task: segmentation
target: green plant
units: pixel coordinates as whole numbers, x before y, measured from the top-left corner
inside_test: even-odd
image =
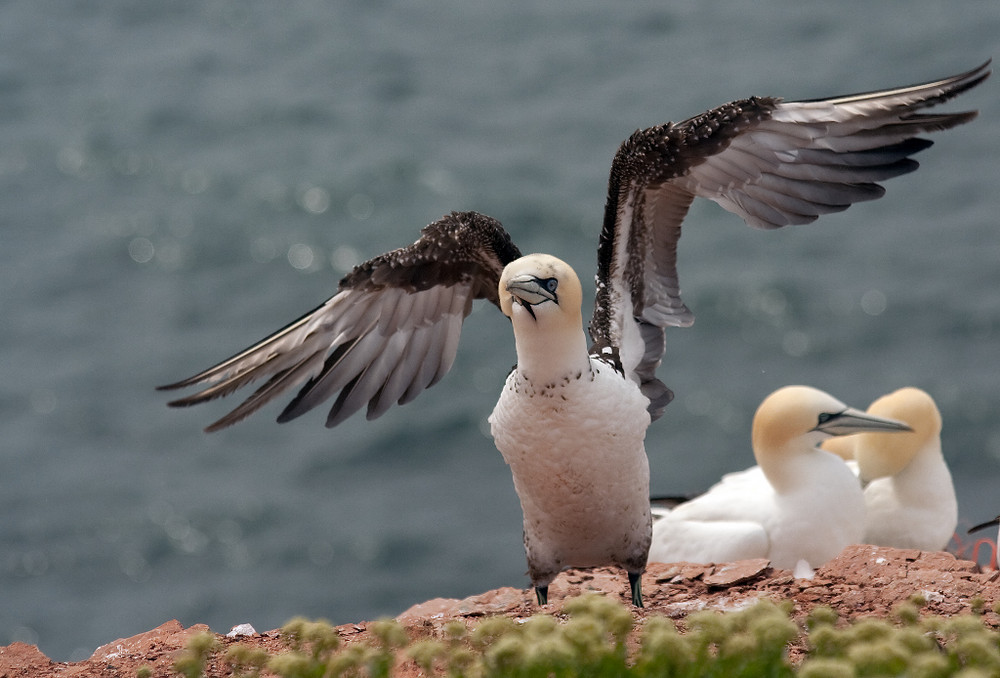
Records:
[[[185,650],[174,662],[174,669],[187,678],[200,678],[203,674],[206,663],[211,654],[219,648],[219,642],[211,632],[202,632],[194,635],[189,640]]]
[[[262,670],[266,667],[269,657],[265,650],[256,648],[240,643],[230,647],[226,652],[225,658],[232,670],[235,678],[257,678]]]
[[[224,654],[233,675],[255,678],[265,670],[282,678],[335,678],[341,676],[388,678],[400,662],[412,661],[424,675],[446,675],[452,678],[603,678],[664,676],[670,678],[841,678],[873,676],[906,676],[910,678],[971,678],[1000,675],[1000,634],[985,627],[980,612],[948,618],[918,615],[922,600],[914,598],[895,607],[891,621],[869,618],[845,624],[830,607],[817,607],[806,616],[803,629],[789,618],[790,604],[762,601],[741,610],[727,612],[705,611],[691,614],[680,627],[668,618],[653,616],[637,627],[631,611],[613,600],[592,593],[566,603],[560,616],[541,614],[517,621],[506,617],[487,618],[470,628],[458,620],[447,623],[436,635],[411,641],[401,625],[390,619],[370,624],[370,640],[342,645],[336,630],[328,622],[293,619],[281,630],[286,649],[274,656],[238,643]],[[198,678],[220,645],[210,633],[194,636],[174,667],[186,677]],[[806,656],[797,667],[788,662],[787,646],[797,638],[804,642]]]

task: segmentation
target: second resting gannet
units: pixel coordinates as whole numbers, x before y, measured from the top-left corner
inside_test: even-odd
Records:
[[[864,543],[901,548],[912,548],[931,551],[941,550],[946,547],[956,528],[958,512],[954,485],[941,448],[942,417],[934,401],[929,394],[917,388],[907,387],[881,397],[872,403],[867,410],[868,414],[896,419],[909,425],[913,432],[900,434],[864,433],[843,440],[850,443],[858,474],[864,488],[866,512]]]
[[[775,567],[796,570],[802,560],[814,568],[837,556],[844,547],[861,541],[864,530],[865,503],[859,481],[841,459],[817,447],[826,438],[867,431],[907,432],[906,424],[853,409],[820,390],[804,386],[787,386],[766,397],[755,414],[752,427],[752,449],[759,466],[728,475],[702,495],[671,510],[654,523],[649,561],[715,563],[754,558],[768,558]]]
[[[567,292],[576,276],[568,268],[547,274],[544,260],[530,258],[523,269],[519,251],[497,220],[474,212],[454,212],[424,228],[416,243],[363,262],[341,280],[337,292],[319,307],[238,354],[167,389],[201,385],[202,390],[169,403],[173,406],[190,406],[227,395],[258,380],[264,382],[236,408],[207,428],[211,432],[238,422],[266,404],[298,389],[277,419],[284,423],[333,398],[326,422],[333,427],[365,406],[369,420],[384,414],[393,404],[408,402],[448,373],[455,357],[462,323],[475,299],[486,299],[499,307],[510,302],[518,363],[493,416],[493,434],[514,472],[525,514],[527,550],[540,603],[554,570],[580,564],[618,563],[630,571],[632,601],[641,604],[638,573],[641,569],[645,509],[630,509],[611,522],[604,515],[563,525],[551,507],[582,493],[585,504],[621,506],[639,485],[648,485],[641,443],[648,421],[660,416],[673,394],[654,374],[664,353],[664,327],[691,325],[694,317],[681,300],[676,269],[676,250],[682,221],[695,196],[711,199],[759,229],[806,223],[885,193],[879,182],[915,170],[918,164],[910,157],[933,143],[918,136],[972,121],[975,111],[935,114],[922,112],[976,86],[989,75],[989,62],[966,73],[910,87],[811,101],[756,97],[735,101],[686,120],[637,131],[621,145],[612,163],[598,253],[596,302],[590,324],[590,345],[575,319],[580,297]],[[594,440],[606,440],[603,455],[628,461],[600,478],[579,469],[595,447]],[[520,462],[544,445],[535,437],[549,431],[547,461]],[[616,545],[603,551],[583,544],[593,533],[613,531],[596,541]],[[624,437],[611,434],[621,421],[633,429]],[[544,365],[546,378],[535,377],[531,365]]]

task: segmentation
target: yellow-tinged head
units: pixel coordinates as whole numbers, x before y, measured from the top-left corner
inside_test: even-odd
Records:
[[[755,413],[752,426],[752,444],[759,463],[764,463],[762,456],[766,456],[770,451],[779,452],[801,438],[802,442],[795,446],[803,449],[816,444],[806,438],[815,438],[817,442],[827,436],[813,435],[821,421],[821,415],[833,415],[848,409],[846,405],[818,389],[806,386],[786,386],[775,391],[764,399]]]
[[[866,431],[908,431],[908,427],[902,422],[851,408],[823,391],[807,386],[786,386],[769,395],[760,405],[754,417],[752,433],[753,448],[758,461],[765,470],[769,459],[811,448],[831,436],[840,436]]]
[[[514,318],[514,305],[518,304],[534,319],[540,311],[547,314],[554,309],[571,317],[581,317],[582,288],[578,277],[573,269],[563,261],[548,254],[530,254],[514,261],[506,266],[501,276],[498,288],[501,309],[509,317]]]
[[[518,358],[518,370],[541,383],[590,368],[586,335],[583,330],[581,312],[582,290],[579,278],[570,266],[558,258],[544,254],[531,254],[516,260],[507,265],[502,273],[498,288],[501,309],[512,321]]]
[[[901,435],[887,435],[871,432],[858,435],[855,440],[854,453],[858,464],[860,477],[866,482],[881,477],[894,475],[906,467],[921,449],[933,440],[939,438],[942,427],[942,417],[934,401],[928,393],[913,387],[905,387],[877,399],[868,409],[869,414],[896,419],[907,423],[912,430]]]

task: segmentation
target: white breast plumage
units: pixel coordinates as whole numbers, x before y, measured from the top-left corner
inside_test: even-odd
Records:
[[[592,370],[580,376],[571,375],[566,382],[536,389],[516,371],[512,372],[489,421],[496,445],[510,466],[524,513],[524,536],[529,568],[537,585],[545,586],[558,572],[570,566],[615,565],[637,572],[642,571],[649,542],[648,461],[642,444],[649,421],[645,400],[636,385],[596,359]]]

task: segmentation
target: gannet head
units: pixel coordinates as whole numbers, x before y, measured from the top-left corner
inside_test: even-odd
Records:
[[[580,317],[582,301],[582,289],[578,276],[570,266],[558,258],[545,254],[530,254],[508,264],[502,272],[498,288],[501,310],[509,317],[514,318],[514,304],[521,306],[532,319],[539,320],[539,314],[549,317],[568,316],[571,320]]]
[[[877,399],[868,409],[869,414],[896,419],[907,423],[912,430],[907,434],[890,436],[879,433],[866,433],[855,437],[854,452],[858,465],[860,478],[866,482],[882,477],[895,475],[910,464],[919,451],[926,448],[931,441],[939,438],[942,427],[942,417],[934,401],[929,394],[917,388],[906,387]]]
[[[498,288],[501,310],[512,319],[519,371],[540,382],[552,381],[572,372],[578,373],[590,366],[586,335],[583,330],[581,313],[582,291],[579,279],[571,267],[561,260],[546,254],[531,254],[516,260],[507,265],[502,273]]]
[[[814,447],[829,437],[869,431],[899,432],[912,430],[904,423],[851,408],[823,391],[807,386],[786,386],[769,395],[760,405],[754,417],[752,431],[753,448],[759,464],[764,468],[767,462],[763,457],[779,456],[785,453]]]

